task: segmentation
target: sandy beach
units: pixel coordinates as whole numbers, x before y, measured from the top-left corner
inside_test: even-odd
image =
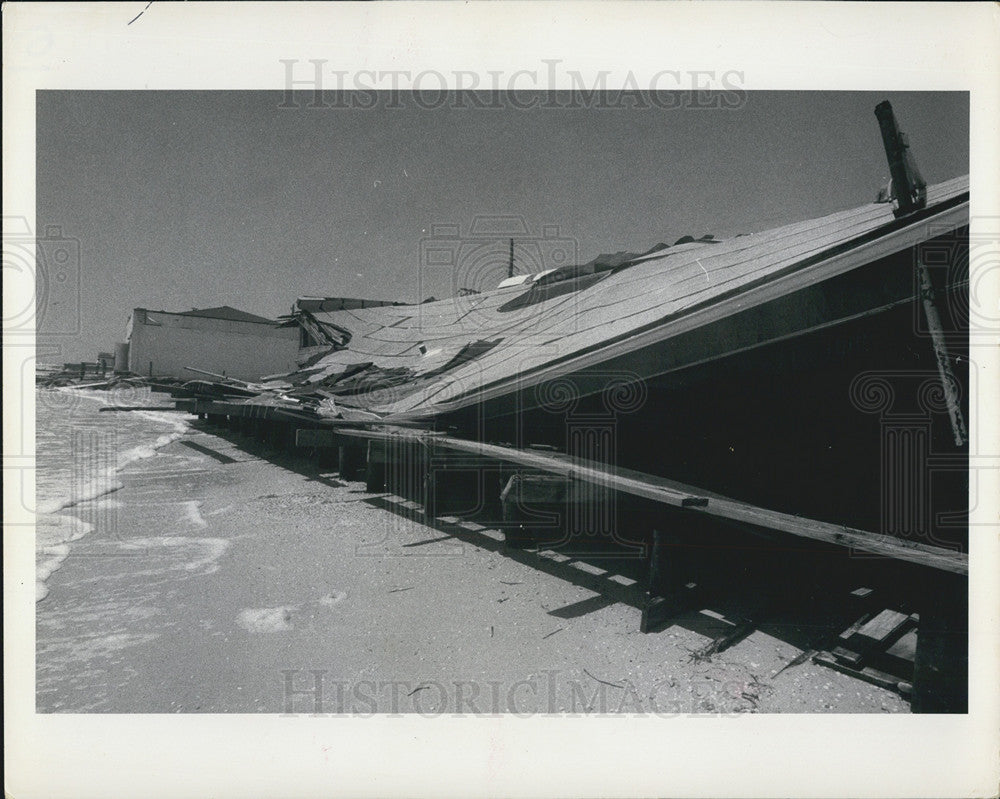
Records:
[[[504,552],[500,532],[446,517],[429,525],[401,498],[365,492],[364,482],[345,482],[303,454],[293,455],[196,423],[195,428],[150,457],[130,463],[120,472],[121,490],[73,509],[95,529],[72,545],[70,555],[48,581],[49,595],[37,605],[37,708],[39,712],[194,713],[583,713],[908,712],[908,704],[896,695],[806,661],[774,675],[800,653],[793,621],[779,619],[708,660],[691,657],[730,624],[719,612],[692,610],[661,631],[646,635],[638,632],[642,589],[639,568],[607,570],[554,553]]]

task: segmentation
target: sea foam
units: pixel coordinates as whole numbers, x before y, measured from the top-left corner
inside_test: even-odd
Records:
[[[131,406],[151,399],[148,391],[132,392],[124,398],[110,392],[63,387],[39,392],[36,407],[36,602],[48,595],[46,581],[61,565],[70,552],[70,544],[92,531],[94,526],[62,512],[83,503],[97,500],[120,489],[119,472],[131,463],[156,456],[157,451],[182,437],[191,428],[182,416],[154,410],[128,411],[126,417],[116,412],[100,413],[92,402],[105,406],[120,404],[115,400],[126,399]],[[114,443],[125,447],[119,451],[102,452],[100,437],[97,451],[88,456],[73,452],[70,441],[77,430],[91,430],[97,437],[112,432]]]

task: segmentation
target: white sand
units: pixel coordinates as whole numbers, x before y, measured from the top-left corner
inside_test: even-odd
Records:
[[[310,471],[305,460],[278,466],[213,435],[195,431],[185,437],[237,460],[223,464],[176,441],[124,470],[116,507],[102,509],[102,525],[72,546],[38,608],[38,710],[45,712],[472,712],[656,712],[661,713],[822,712],[908,712],[908,704],[894,694],[810,663],[773,675],[800,652],[801,630],[772,624],[707,662],[692,662],[690,652],[710,642],[729,622],[694,610],[660,633],[639,634],[641,586],[632,579],[560,557],[501,553],[498,533],[471,523],[426,525],[390,511],[394,499],[366,494],[362,483],[343,484],[334,475]]]

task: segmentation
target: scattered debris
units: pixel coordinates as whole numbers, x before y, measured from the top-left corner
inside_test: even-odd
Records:
[[[547,634],[542,637],[543,640],[548,638],[562,631],[565,628],[557,628],[557,629]]]
[[[706,662],[710,660],[712,656],[727,649],[740,641],[752,632],[756,626],[756,621],[747,619],[705,646],[697,650],[690,650],[689,661],[697,663]]]
[[[776,677],[784,671],[788,669],[805,663],[811,659],[818,651],[811,649],[804,651],[787,663],[780,669],[772,675],[772,679]]]
[[[625,686],[617,683],[613,683],[596,677],[585,668],[582,669],[583,673],[599,683],[607,685],[613,687],[621,689],[625,689]]]

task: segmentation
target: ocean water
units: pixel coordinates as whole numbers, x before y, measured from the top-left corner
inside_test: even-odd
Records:
[[[73,509],[82,503],[95,501],[113,502],[113,493],[120,488],[119,471],[133,461],[154,456],[156,451],[184,435],[189,428],[187,414],[161,411],[102,412],[100,408],[110,406],[151,406],[167,404],[163,395],[152,394],[148,388],[125,387],[107,391],[82,388],[37,389],[36,399],[36,601],[41,601],[48,593],[47,580],[62,564],[75,542],[93,531],[93,525],[77,517]]]

